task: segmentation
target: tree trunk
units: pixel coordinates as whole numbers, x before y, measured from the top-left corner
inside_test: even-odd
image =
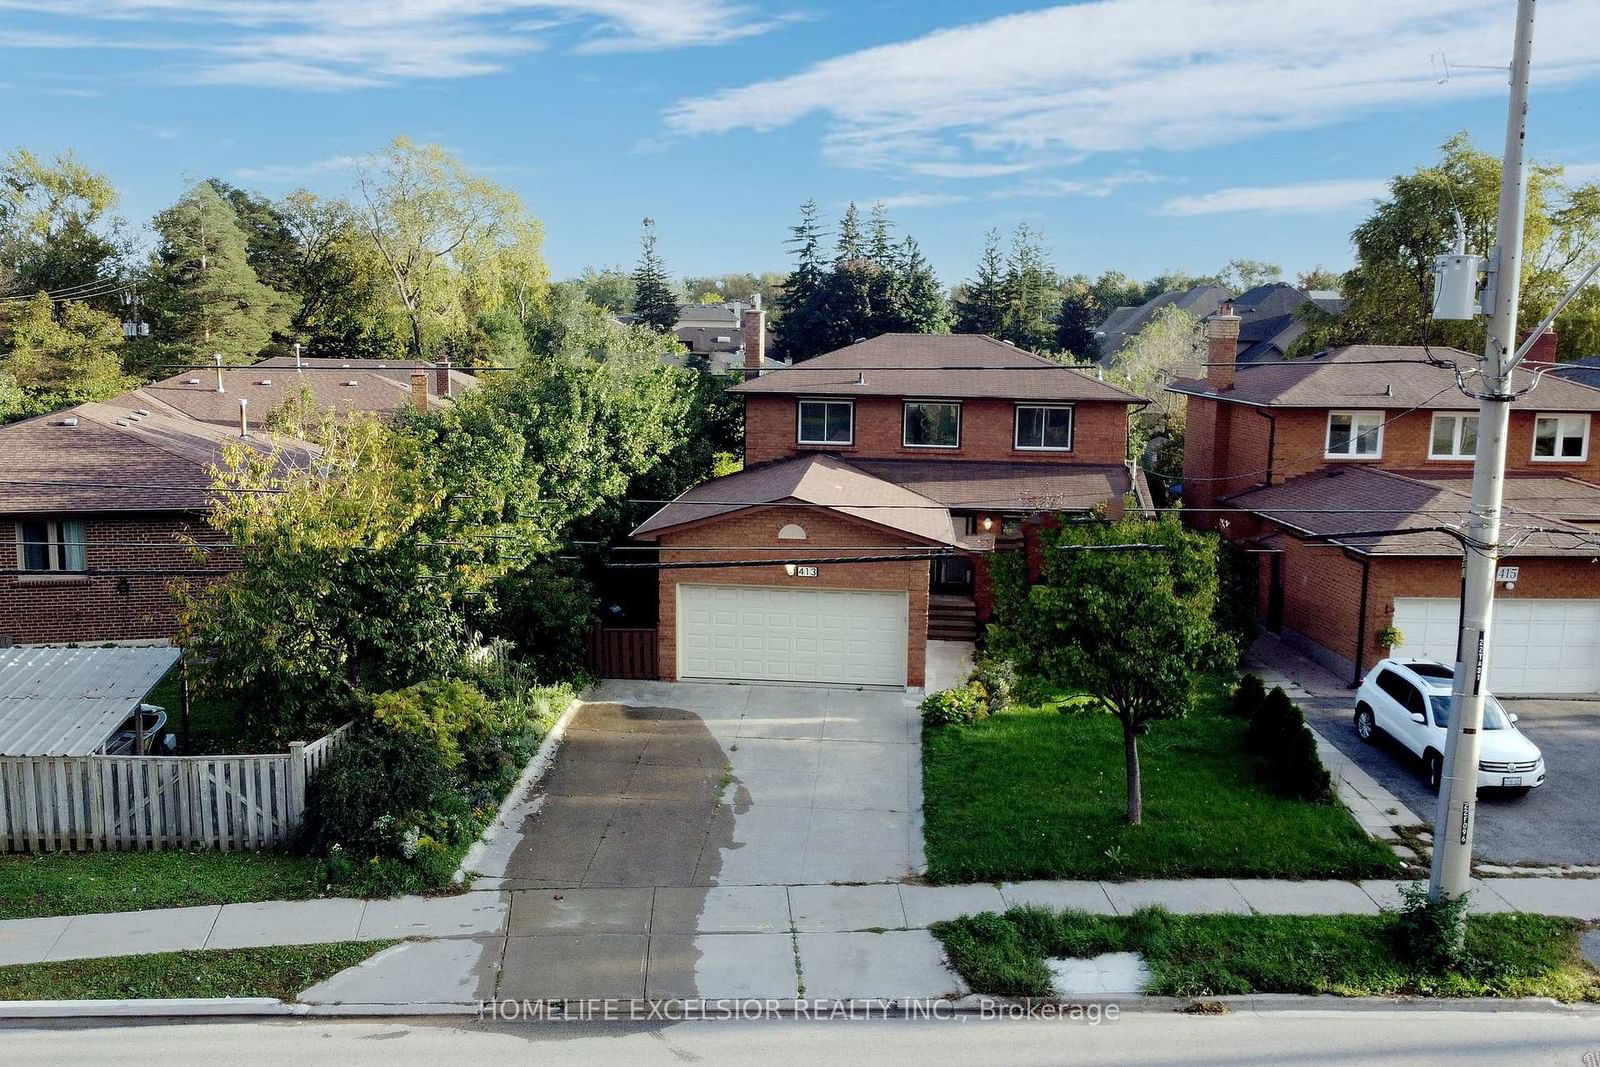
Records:
[[[1137,743],[1137,737],[1132,728],[1124,724],[1125,769],[1127,792],[1127,822],[1131,825],[1139,825],[1142,821],[1142,785]]]

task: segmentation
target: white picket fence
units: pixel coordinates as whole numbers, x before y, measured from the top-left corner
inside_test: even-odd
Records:
[[[303,821],[308,785],[352,727],[348,724],[312,743],[292,742],[289,754],[225,756],[144,756],[0,757],[0,852],[36,852],[186,848],[214,848],[226,851],[279,847],[288,843]]]

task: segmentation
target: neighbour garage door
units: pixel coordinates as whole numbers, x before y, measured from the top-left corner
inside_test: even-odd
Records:
[[[1600,690],[1600,601],[1503,598],[1495,602],[1490,663],[1489,687],[1498,694],[1589,694]],[[1459,623],[1458,600],[1443,598],[1396,598],[1394,623],[1406,638],[1398,653],[1455,663]]]
[[[893,685],[906,684],[907,596],[902,592],[680,585],[678,609],[678,673],[680,677]]]

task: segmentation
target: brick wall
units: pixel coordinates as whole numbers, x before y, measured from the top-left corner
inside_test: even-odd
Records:
[[[1125,404],[1096,401],[1075,403],[1073,445],[1070,451],[1035,451],[1014,449],[1014,400],[984,399],[962,401],[961,446],[956,449],[903,447],[903,398],[893,397],[855,397],[855,443],[850,446],[804,446],[797,444],[797,397],[790,395],[752,395],[746,397],[745,460],[748,465],[819,451],[835,452],[845,457],[929,459],[1059,463],[1123,463],[1127,447],[1128,413]]]
[[[924,685],[930,563],[920,560],[856,564],[820,564],[818,578],[789,577],[781,565],[659,571],[658,663],[663,680],[677,679],[676,642],[677,584],[717,584],[755,586],[907,591],[909,605],[906,685]],[[755,508],[665,533],[660,537],[661,563],[705,559],[708,553],[672,550],[672,546],[728,546],[717,555],[723,559],[771,559],[777,552],[739,551],[742,546],[771,546],[785,550],[782,558],[837,555],[864,546],[904,546],[909,549],[928,548],[901,534],[844,517],[824,509],[800,508]],[[808,535],[805,541],[779,541],[778,530],[789,522],[802,526]]]
[[[0,643],[77,642],[166,638],[175,635],[178,626],[170,585],[181,578],[168,573],[115,573],[103,575],[0,576]],[[148,515],[66,516],[81,519],[84,525],[85,563],[90,570],[130,572],[213,571],[221,575],[231,568],[228,556],[215,552],[199,565],[179,538],[192,537],[203,544],[220,544],[220,537],[197,517],[152,514]],[[17,569],[17,522],[11,518],[0,518],[0,569]]]
[[[1367,464],[1393,470],[1432,473],[1470,472],[1471,460],[1429,460],[1433,412],[1419,411],[1399,416],[1391,409],[1384,416],[1395,420],[1384,428],[1382,455],[1375,459],[1325,459],[1327,409],[1278,409],[1271,412],[1276,428],[1271,451],[1274,483],[1330,466],[1351,463]],[[1195,480],[1186,497],[1192,506],[1205,507],[1196,494],[1201,488],[1200,479],[1237,475],[1213,484],[1212,493],[1218,497],[1263,482],[1269,421],[1248,406],[1190,398],[1184,475]],[[1582,463],[1534,461],[1532,455],[1534,424],[1539,411],[1513,411],[1507,443],[1507,470],[1600,480],[1600,452],[1592,438],[1595,430],[1592,419],[1589,457]]]
[[[1339,548],[1300,541],[1290,537],[1283,556],[1284,605],[1283,627],[1308,643],[1305,649],[1346,680],[1355,682],[1358,662],[1363,673],[1387,654],[1376,634],[1393,622],[1396,597],[1459,598],[1461,586],[1460,558],[1376,557],[1370,562],[1365,623],[1361,624],[1361,562]],[[1507,558],[1521,569],[1515,589],[1497,588],[1496,599],[1580,599],[1600,596],[1600,564],[1585,558]]]

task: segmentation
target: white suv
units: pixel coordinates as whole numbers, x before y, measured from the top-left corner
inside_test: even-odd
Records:
[[[1439,789],[1451,701],[1453,667],[1433,661],[1386,659],[1375,665],[1358,690],[1354,721],[1357,735],[1371,744],[1379,731],[1389,735],[1425,762],[1431,788]],[[1495,697],[1486,694],[1477,788],[1507,788],[1522,793],[1545,783],[1545,765],[1540,749],[1516,728],[1517,716],[1506,712]]]

